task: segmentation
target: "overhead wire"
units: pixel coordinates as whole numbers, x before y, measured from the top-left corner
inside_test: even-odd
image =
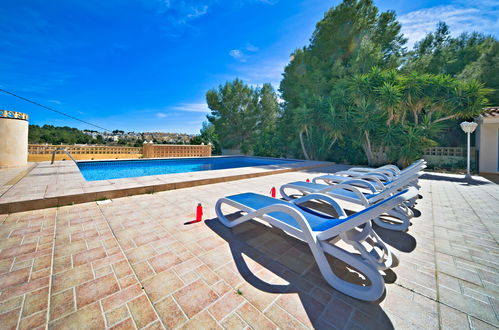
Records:
[[[13,93],[6,90],[0,88],[0,92],[10,95],[27,102],[54,112],[72,119],[86,124],[100,129],[108,132],[112,132],[111,131],[103,127],[78,118],[55,109],[44,105]]]

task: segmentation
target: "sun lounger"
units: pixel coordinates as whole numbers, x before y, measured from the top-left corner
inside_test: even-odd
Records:
[[[226,226],[231,228],[249,220],[256,218],[261,219],[308,244],[322,274],[326,281],[334,288],[357,299],[372,301],[381,297],[384,291],[384,282],[379,270],[396,266],[398,261],[390,249],[376,234],[372,229],[371,224],[372,219],[415,196],[418,191],[414,188],[409,188],[376,204],[350,216],[346,216],[345,212],[330,196],[323,194],[310,194],[301,198],[288,202],[262,195],[251,193],[246,193],[225,197],[218,200],[216,206],[216,211],[219,221]],[[368,281],[365,285],[355,284],[344,280],[336,275],[332,270],[326,257],[326,253],[344,262],[364,275]],[[320,200],[330,204],[336,211],[339,216],[335,218],[299,205],[309,200]],[[228,205],[246,213],[231,221],[223,214],[222,205]],[[340,239],[355,249],[360,254],[352,253],[336,245]]]
[[[408,172],[391,179],[379,173],[367,173],[357,176],[349,176],[345,175],[341,172],[323,175],[313,178],[311,182],[318,183],[323,182],[327,184],[334,184],[343,183],[354,179],[368,182],[376,188],[376,190],[384,190],[395,186],[401,189],[409,186],[413,186],[419,189],[418,180],[420,176],[424,174],[424,172],[420,171],[418,172]],[[360,185],[364,188],[365,184]],[[357,183],[353,183],[353,185],[358,185]]]
[[[379,191],[375,189],[374,185],[364,180],[351,179],[340,184],[331,185],[299,181],[286,184],[281,186],[280,191],[283,198],[287,200],[295,199],[285,190],[289,189],[298,191],[303,195],[307,195],[313,193],[326,194],[332,197],[336,200],[341,200],[366,207],[369,207],[395,194],[401,189],[395,186]],[[408,229],[410,225],[410,219],[413,215],[412,210],[404,203],[399,204],[385,213],[402,221],[397,223],[383,221],[380,217],[373,218],[373,221],[379,226],[391,230],[404,231]],[[370,191],[368,193],[352,185],[363,186]]]
[[[426,168],[426,161],[420,159],[409,166],[401,170],[394,165],[387,165],[377,168],[358,167],[354,167],[344,171],[337,172],[336,175],[341,175],[355,177],[367,175],[376,176],[382,179],[383,181],[392,180],[402,175],[407,174],[413,174],[418,172]]]
[[[388,164],[377,168],[363,167],[354,167],[350,169],[361,172],[383,171],[389,171],[394,174],[397,175],[406,170],[424,165],[426,165],[426,161],[423,159],[419,159],[404,169],[399,169],[396,165]]]

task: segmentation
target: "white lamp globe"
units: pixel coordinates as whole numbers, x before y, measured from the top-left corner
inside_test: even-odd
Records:
[[[460,124],[461,129],[466,133],[473,133],[478,125],[477,123],[473,122],[467,122],[465,121]]]

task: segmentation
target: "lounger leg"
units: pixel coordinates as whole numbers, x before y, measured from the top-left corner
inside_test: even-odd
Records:
[[[219,221],[224,225],[227,227],[232,228],[246,221],[250,220],[252,219],[245,216],[241,217],[232,221],[226,218],[221,209],[221,208],[223,204],[232,205],[233,203],[232,201],[225,198],[220,198],[217,202],[215,206],[215,210]],[[245,211],[247,210],[243,210],[241,211]]]
[[[399,261],[392,249],[386,244],[380,238],[374,231],[370,223],[365,225],[363,229],[353,229],[347,232],[340,234],[341,239],[356,249],[366,261],[370,263],[379,270],[383,270],[396,267],[399,263]],[[368,250],[364,244],[368,244]]]
[[[361,300],[370,301],[374,301],[380,298],[384,292],[385,288],[384,281],[378,270],[360,257],[352,254],[336,246],[331,245],[326,242],[319,242],[320,247],[309,244],[317,263],[321,273],[325,280],[334,288],[348,295]],[[365,276],[371,284],[365,286],[352,283],[339,278],[332,270],[324,253],[325,252],[353,267]]]
[[[382,295],[385,289],[384,285],[384,281],[380,273],[370,260],[350,253],[336,246],[329,244],[329,240],[321,241],[308,230],[303,231],[305,240],[309,245],[323,277],[331,286],[340,291],[353,297],[361,300],[372,301],[379,299]],[[363,274],[369,280],[370,284],[365,286],[351,283],[340,278],[333,272],[329,263],[325,255],[325,252],[353,267]],[[369,223],[366,223],[367,230],[360,235],[371,233],[372,230]],[[375,236],[381,242],[380,237]]]
[[[395,208],[386,212],[389,215],[397,218],[401,220],[402,222],[401,224],[397,223],[398,224],[389,223],[382,220],[378,217],[374,218],[373,221],[379,226],[386,229],[400,231],[404,231],[408,229],[410,225],[410,220],[408,216],[403,212]]]

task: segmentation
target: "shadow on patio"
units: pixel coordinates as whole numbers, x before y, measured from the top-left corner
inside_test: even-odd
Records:
[[[443,173],[424,173],[419,179],[425,180],[440,181],[444,181],[460,183],[462,184],[475,186],[486,185],[495,184],[492,182],[481,178],[481,180],[473,179],[469,180],[464,178],[464,175],[459,175]]]
[[[269,227],[259,222],[252,220],[231,229],[224,226],[216,219],[205,220],[205,224],[228,243],[238,271],[247,283],[253,287],[250,291],[248,287],[241,290],[241,294],[251,301],[256,290],[279,295],[275,300],[282,307],[303,323],[312,325],[316,328],[352,328],[356,327],[363,328],[393,329],[392,323],[379,304],[383,301],[384,296],[377,302],[370,303],[354,299],[335,290],[324,280],[306,243],[293,238],[274,228]],[[355,271],[342,262],[328,256],[334,272],[339,276],[351,282],[361,283],[365,280]],[[248,258],[262,266],[267,270],[265,279],[255,275],[248,265]],[[386,282],[393,283],[397,277],[393,271],[388,270],[384,277]],[[299,298],[299,302],[292,299],[296,294]]]

